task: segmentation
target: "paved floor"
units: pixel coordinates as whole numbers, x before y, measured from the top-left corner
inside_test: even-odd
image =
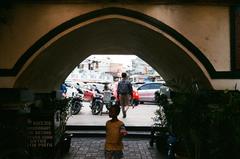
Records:
[[[155,114],[154,114],[158,107],[157,105],[154,105],[150,103],[146,104],[141,104],[133,108],[131,107],[130,106],[127,112],[127,118],[122,118],[122,113],[119,114],[119,119],[123,121],[124,122],[126,126],[151,126],[154,122],[152,118],[155,117]],[[106,121],[110,119],[108,115],[108,114],[97,115],[93,115],[91,114],[91,110],[88,102],[83,102],[84,107],[82,109],[79,114],[71,116],[68,121],[67,124],[68,125],[92,125],[103,126],[105,125]],[[107,109],[104,109],[104,113],[106,110]]]
[[[70,151],[67,155],[64,156],[64,159],[104,159],[104,144],[105,138],[97,138],[72,138],[71,146]],[[128,138],[124,138],[123,142],[124,144],[124,151],[125,159],[164,159],[157,151],[155,147],[149,147],[149,139]],[[121,112],[118,118],[124,122],[126,126],[151,126],[154,122],[152,118],[155,116],[155,112],[158,106],[150,104],[142,104],[134,108],[130,107],[127,113],[127,118],[122,118]],[[83,102],[84,106],[79,114],[70,117],[66,125],[91,125],[104,126],[106,122],[109,118],[108,114],[98,115],[92,115],[89,107],[89,103]]]
[[[104,143],[105,139],[103,138],[73,138],[71,144],[70,152],[69,153],[65,155],[63,159],[104,159]],[[126,138],[123,140],[124,146],[124,153],[125,159],[165,159],[164,157],[159,154],[155,147],[153,147],[153,148],[149,146],[149,140],[147,139],[130,139]]]

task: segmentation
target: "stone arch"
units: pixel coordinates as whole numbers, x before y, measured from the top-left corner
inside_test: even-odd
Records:
[[[188,83],[193,79],[198,81],[203,88],[208,89],[213,89],[209,81],[208,73],[214,72],[214,68],[198,48],[176,31],[164,24],[151,17],[145,15],[141,13],[120,8],[107,8],[101,10],[95,11],[88,14],[77,17],[57,27],[36,42],[20,59],[15,66],[21,66],[35,53],[39,51],[37,55],[26,68],[26,69],[19,73],[21,67],[15,67],[13,72],[18,73],[18,77],[15,83],[15,87],[20,88],[29,88],[35,90],[50,90],[57,89],[59,85],[73,69],[78,64],[91,54],[135,54],[147,62],[157,70],[162,75],[165,80],[170,80],[176,78],[185,76],[185,82]],[[208,70],[204,74],[204,69]],[[44,49],[38,50],[44,46]]]

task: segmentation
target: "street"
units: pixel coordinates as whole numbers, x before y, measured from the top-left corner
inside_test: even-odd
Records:
[[[127,112],[127,116],[126,118],[122,118],[122,113],[121,111],[118,117],[118,118],[124,122],[126,126],[151,126],[154,122],[152,118],[155,117],[155,111],[157,110],[158,106],[151,103],[148,103],[144,104],[140,104],[134,108],[130,107],[129,108]],[[89,108],[90,103],[88,102],[83,102],[83,107],[79,113],[70,117],[67,122],[67,125],[80,125],[99,126],[104,126],[106,122],[106,121],[110,119],[108,115],[108,113],[104,113],[101,115],[92,115],[90,107]],[[105,106],[103,112],[107,112]]]

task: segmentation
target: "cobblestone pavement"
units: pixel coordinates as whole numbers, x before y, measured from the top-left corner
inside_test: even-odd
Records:
[[[72,138],[71,145],[71,147],[69,153],[65,155],[63,159],[104,159],[104,145],[105,139],[103,138]],[[149,146],[149,140],[147,139],[138,139],[126,138],[123,140],[124,146],[124,153],[125,159],[164,159],[157,151],[155,147],[153,147],[153,148]]]

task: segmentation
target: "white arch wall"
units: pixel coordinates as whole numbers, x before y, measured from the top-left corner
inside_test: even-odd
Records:
[[[105,4],[74,4],[76,5],[68,4],[19,4],[11,8],[9,17],[11,17],[6,25],[0,25],[0,34],[4,36],[0,36],[0,56],[5,58],[0,58],[0,68],[11,68],[25,51],[41,37],[57,26],[70,19],[97,9],[108,7],[120,7],[138,11],[155,18],[170,26],[183,35],[201,50],[212,64],[217,71],[230,71],[230,51],[229,14],[229,8],[226,6],[199,6],[189,5],[185,6],[175,5],[131,5],[111,4],[113,5]],[[238,80],[226,80],[210,80],[215,89],[232,89]],[[12,87],[15,81],[16,77],[0,77],[0,87]],[[26,65],[32,61],[30,59]],[[204,68],[203,71],[207,74]]]
[[[117,4],[113,5],[88,5],[80,4],[76,5],[64,4],[19,4],[8,10],[10,11],[9,20],[6,25],[0,25],[0,31],[1,35],[0,40],[2,46],[0,50],[1,53],[7,52],[9,57],[1,58],[0,60],[0,68],[11,68],[19,57],[35,42],[41,37],[57,26],[70,19],[75,17],[95,10],[113,6],[125,8],[138,11],[142,13],[153,17],[170,26],[183,35],[199,48],[211,62],[217,71],[228,71],[230,68],[229,59],[230,61],[229,26],[229,8],[221,6],[200,6],[188,5],[184,6],[178,5],[121,5]],[[15,47],[11,47],[13,43]]]

